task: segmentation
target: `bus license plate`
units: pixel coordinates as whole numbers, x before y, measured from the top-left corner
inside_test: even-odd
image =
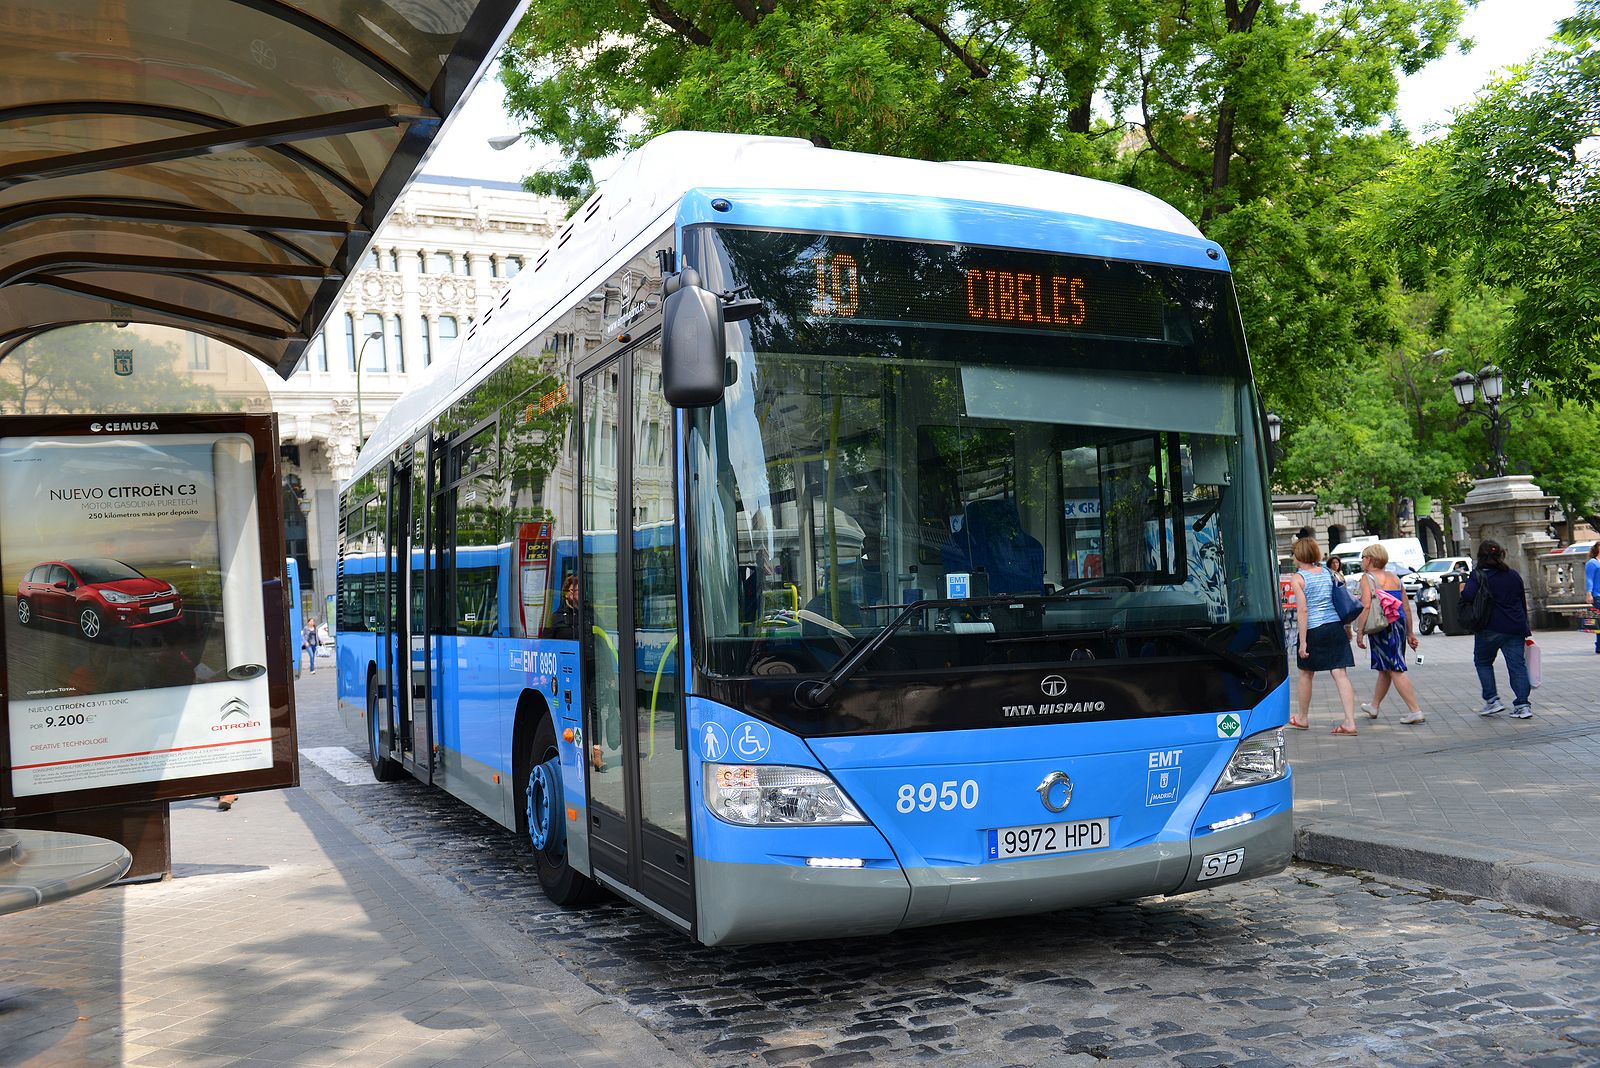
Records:
[[[1109,819],[1098,819],[1062,823],[1020,826],[988,830],[988,859],[995,860],[1073,852],[1103,847],[1109,843]]]

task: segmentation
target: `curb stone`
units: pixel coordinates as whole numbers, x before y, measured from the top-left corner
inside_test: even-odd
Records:
[[[1600,865],[1579,860],[1557,862],[1548,856],[1375,826],[1354,826],[1312,822],[1295,827],[1295,855],[1298,860],[1348,867],[1424,883],[1500,901],[1511,902],[1590,920],[1600,920]]]

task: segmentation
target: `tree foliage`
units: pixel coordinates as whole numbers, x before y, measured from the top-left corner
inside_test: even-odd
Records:
[[[1600,0],[1580,0],[1577,16],[1565,21],[1549,49],[1488,88],[1474,103],[1458,112],[1448,134],[1394,165],[1383,183],[1374,186],[1360,221],[1362,230],[1391,251],[1403,272],[1421,279],[1431,272],[1455,272],[1504,290],[1513,300],[1499,360],[1514,379],[1532,379],[1556,397],[1600,402],[1600,121]]]

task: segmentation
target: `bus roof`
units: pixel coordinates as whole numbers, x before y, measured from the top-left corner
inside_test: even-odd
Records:
[[[1140,228],[1197,242],[1206,240],[1189,219],[1166,202],[1133,188],[1067,174],[998,163],[925,161],[817,148],[805,139],[675,131],[655,138],[631,153],[516,278],[498,306],[486,310],[451,351],[433,364],[432,372],[396,402],[372,434],[352,473],[352,480],[367,471],[424,421],[434,419],[481,378],[480,371],[497,355],[539,330],[567,300],[639,238],[653,238],[686,194],[698,188],[831,192],[920,197],[1072,215]]]

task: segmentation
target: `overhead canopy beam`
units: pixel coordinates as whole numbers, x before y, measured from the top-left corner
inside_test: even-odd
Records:
[[[38,201],[0,209],[0,231],[26,223],[54,218],[95,218],[104,220],[219,229],[261,230],[274,232],[346,237],[357,227],[350,222],[325,218],[269,215],[207,210],[153,203],[122,202],[84,198],[80,199]]]
[[[436,125],[440,118],[429,109],[408,105],[383,105],[185,136],[99,150],[22,161],[0,167],[0,190],[25,182],[164,162],[196,156],[358,133],[388,126]]]
[[[292,330],[281,329],[150,298],[135,296],[124,291],[111,289],[76,280],[49,275],[41,275],[33,277],[31,284],[104,301],[132,309],[140,309],[177,320],[240,333],[259,338],[280,341],[289,339],[293,334]]]
[[[238,124],[202,111],[152,103],[106,100],[76,99],[0,109],[0,124],[38,117],[124,116],[191,124],[214,130],[238,130]],[[369,192],[355,185],[350,179],[294,145],[286,143],[262,146],[283,157],[293,170],[303,170],[328,182],[355,203],[364,203]]]
[[[42,272],[135,271],[172,275],[195,274],[232,274],[279,280],[320,280],[341,275],[335,269],[318,265],[269,263],[256,261],[229,261],[199,258],[165,257],[123,254],[88,254],[78,250],[43,255],[9,264],[0,269],[0,288],[16,284]]]

